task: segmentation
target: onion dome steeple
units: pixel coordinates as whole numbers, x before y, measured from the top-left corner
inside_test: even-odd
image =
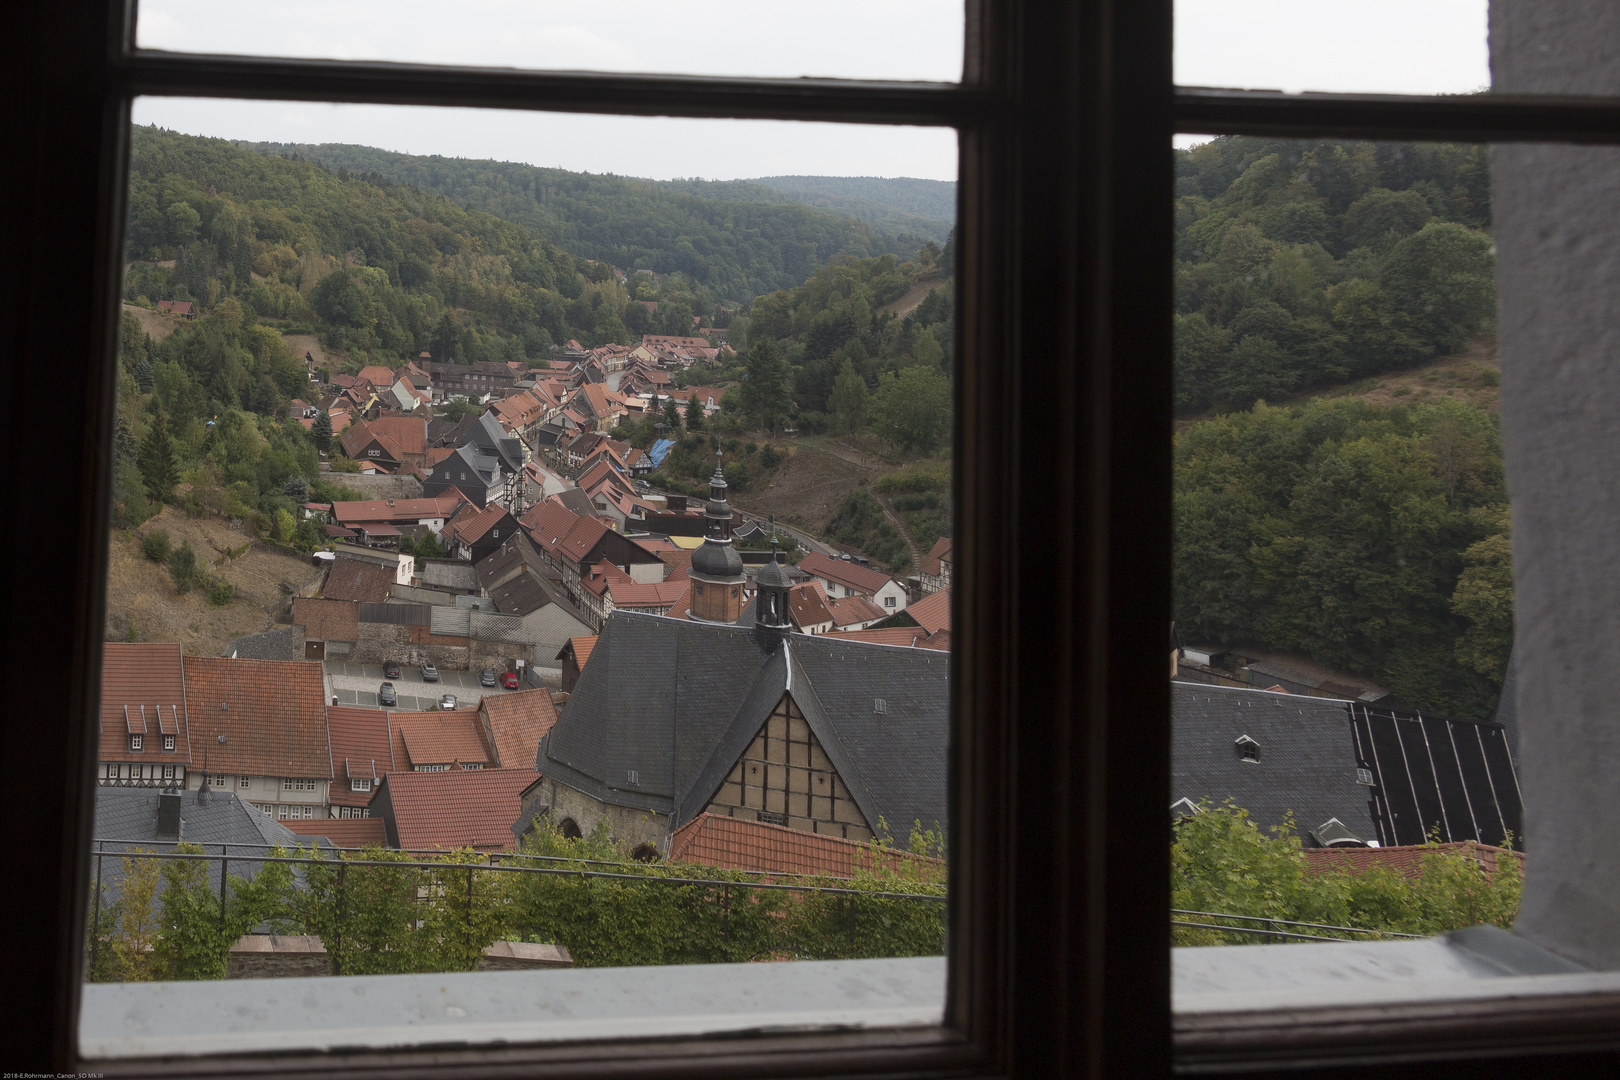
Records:
[[[698,619],[717,622],[735,622],[742,612],[742,588],[745,581],[742,560],[732,544],[732,513],[726,498],[727,486],[723,473],[721,454],[717,447],[717,468],[710,481],[710,498],[704,510],[706,536],[704,542],[693,553],[690,573],[693,583],[690,596],[689,614]]]

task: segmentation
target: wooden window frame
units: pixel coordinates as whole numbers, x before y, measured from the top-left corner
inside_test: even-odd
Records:
[[[1161,656],[1170,608],[1170,135],[1176,130],[1324,137],[1620,142],[1620,102],[1612,100],[1285,95],[1171,88],[1171,0],[969,0],[962,85],[559,73],[136,52],[133,0],[56,0],[0,13],[0,73],[7,91],[0,275],[0,354],[12,365],[50,356],[60,410],[11,395],[0,437],[15,461],[46,445],[66,448],[49,469],[24,472],[14,505],[53,507],[58,573],[14,573],[5,594],[8,655],[32,655],[41,641],[62,642],[72,677],[14,686],[5,731],[13,782],[0,788],[6,815],[34,826],[11,854],[22,889],[8,910],[17,940],[0,980],[14,1008],[6,1059],[19,1069],[79,1071],[76,1037],[93,805],[112,409],[130,100],[144,94],[439,105],[647,115],[955,126],[960,139],[956,413],[956,577],[953,682],[950,957],[945,1024],[941,1028],[531,1047],[96,1063],[120,1074],[278,1074],[677,1076],[803,1075],[1157,1077],[1171,1073],[1167,840],[1169,701]],[[1353,1048],[1328,1052],[1277,1037],[1226,1069],[1287,1076],[1306,1064],[1362,1070],[1369,1061],[1451,1060],[1406,1066],[1403,1075],[1477,1075],[1484,1056],[1536,1052],[1568,1068],[1616,1070],[1613,1017],[1561,1013],[1515,1026],[1490,1015],[1364,1029]],[[8,567],[32,566],[39,557],[26,530],[7,529]]]

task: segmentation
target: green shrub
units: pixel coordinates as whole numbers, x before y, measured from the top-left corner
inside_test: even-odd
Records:
[[[177,593],[182,594],[188,593],[196,582],[198,573],[197,561],[195,553],[187,541],[170,553],[168,560],[168,568]]]
[[[228,606],[234,600],[234,584],[222,578],[214,580],[208,591],[208,600],[211,605],[218,607]]]
[[[141,550],[144,557],[154,562],[163,563],[168,560],[171,548],[171,541],[168,533],[162,529],[151,529],[143,536],[141,542]]]

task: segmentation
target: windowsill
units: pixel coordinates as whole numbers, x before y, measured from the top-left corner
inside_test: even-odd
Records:
[[[943,957],[893,959],[466,973],[85,985],[79,1029],[81,1054],[86,1060],[239,1053],[394,1049],[703,1035],[935,1026],[943,1022],[946,965]]]
[[[1172,959],[1172,1002],[1177,1056],[1184,1067],[1285,1057],[1293,1061],[1375,1060],[1505,1045],[1525,1036],[1613,1042],[1620,1009],[1620,971],[1591,971],[1492,926],[1474,928],[1424,940],[1175,948]]]

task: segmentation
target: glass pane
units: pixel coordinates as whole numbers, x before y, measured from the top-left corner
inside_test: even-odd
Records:
[[[885,0],[879,4],[826,0],[813,8],[723,0],[623,0],[610,4],[583,5],[529,0],[472,0],[451,12],[422,0],[315,2],[303,0],[267,7],[247,0],[141,0],[137,33],[139,47],[175,51],[540,69],[791,78],[804,76],[954,82],[961,78],[964,35],[963,0]]]
[[[1174,73],[1177,85],[1289,91],[1427,94],[1469,93],[1490,87],[1491,79],[1487,47],[1487,0],[1426,0],[1420,3],[1383,0],[1176,0]]]
[[[820,1024],[933,1024],[942,1017],[951,599],[954,131],[143,99],[132,136],[96,822],[83,1039],[91,1055],[495,1037],[550,1039]],[[406,980],[366,993],[388,1012],[367,1019],[335,1004],[329,978],[436,972],[428,1005]],[[140,980],[192,982],[161,1019],[145,1012]],[[530,990],[580,1001],[567,1017],[526,1010]],[[396,1016],[428,1008],[432,1023],[410,1036],[388,1034]],[[640,147],[657,179],[631,179],[625,147]],[[298,995],[252,988],[267,977],[306,978]],[[469,984],[488,977],[520,988],[494,995]],[[711,984],[702,1018],[684,1004]]]

